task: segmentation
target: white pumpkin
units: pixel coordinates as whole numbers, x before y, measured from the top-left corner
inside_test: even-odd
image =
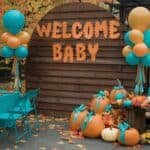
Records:
[[[101,135],[103,140],[110,142],[113,142],[117,140],[118,132],[119,130],[116,128],[105,128],[104,130],[103,128]]]

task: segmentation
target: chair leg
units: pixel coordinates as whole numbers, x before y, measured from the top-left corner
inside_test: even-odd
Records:
[[[24,128],[25,132],[24,130],[24,135],[26,139],[30,138],[32,135],[32,130],[29,122],[28,117],[25,117],[23,120]]]
[[[16,121],[14,127],[15,131],[16,143],[18,143],[20,139],[18,131]]]
[[[40,125],[40,122],[39,122],[37,110],[35,108],[35,120],[36,118],[35,126],[35,130],[36,128],[39,132]]]

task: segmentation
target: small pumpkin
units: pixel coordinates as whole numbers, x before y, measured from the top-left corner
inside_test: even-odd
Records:
[[[130,128],[129,124],[128,124],[125,122],[121,123],[120,123],[118,127],[120,131],[119,132],[118,136],[118,140],[121,144],[129,146],[133,146],[139,143],[140,137],[140,135],[137,129],[133,128]]]
[[[150,108],[150,97],[147,97],[147,98],[141,105],[142,108]]]
[[[121,84],[120,80],[117,80],[118,84],[119,85],[115,86],[114,87],[110,94],[110,101],[112,104],[116,103],[116,100],[120,100],[126,98],[127,96],[127,92]]]
[[[103,140],[109,142],[115,142],[117,139],[118,134],[119,130],[116,128],[110,128],[112,127],[103,129],[101,135]]]
[[[136,106],[141,106],[141,104],[145,102],[147,98],[145,97],[147,96],[137,96],[139,95],[135,96],[132,98],[133,105]]]
[[[141,143],[144,144],[150,144],[150,131],[148,129],[148,131],[142,134],[141,137]]]
[[[97,113],[102,114],[100,113],[104,112],[105,108],[109,103],[109,98],[108,98],[106,93],[104,92],[106,91],[99,91],[99,93],[95,95],[94,96],[94,97],[91,101],[91,110]]]
[[[83,119],[88,113],[87,109],[86,111],[86,106],[83,104],[79,106],[80,107],[75,108],[71,115],[70,120],[70,129],[76,131],[80,130],[81,124],[81,123]]]
[[[81,125],[81,129],[83,136],[91,138],[96,138],[101,136],[101,134],[102,130],[106,127],[105,126],[103,122],[102,117],[100,114],[96,114],[92,111],[90,112],[89,112],[85,118],[83,120]]]

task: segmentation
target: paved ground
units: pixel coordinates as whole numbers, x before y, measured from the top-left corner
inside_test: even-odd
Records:
[[[133,148],[130,148],[118,146],[116,147],[111,143],[107,143],[103,141],[100,139],[76,139],[69,137],[69,131],[65,130],[68,128],[67,125],[67,121],[61,120],[49,120],[48,122],[42,121],[41,120],[42,125],[40,131],[33,134],[33,136],[28,140],[24,140],[20,141],[20,143],[16,145],[14,143],[14,137],[10,136],[8,139],[8,137],[2,138],[1,136],[0,143],[0,150],[11,150],[15,149],[22,150],[116,150],[114,149],[121,150],[126,150],[133,149]],[[150,150],[150,146],[146,145],[141,147],[142,150]],[[137,150],[137,148],[134,148],[135,149]]]

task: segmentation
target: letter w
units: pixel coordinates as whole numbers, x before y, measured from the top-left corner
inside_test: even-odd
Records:
[[[39,23],[36,27],[37,32],[41,38],[42,37],[43,37],[45,33],[45,37],[48,37],[50,35],[51,27],[51,23],[48,23],[46,27],[46,25],[43,25],[40,27]]]

